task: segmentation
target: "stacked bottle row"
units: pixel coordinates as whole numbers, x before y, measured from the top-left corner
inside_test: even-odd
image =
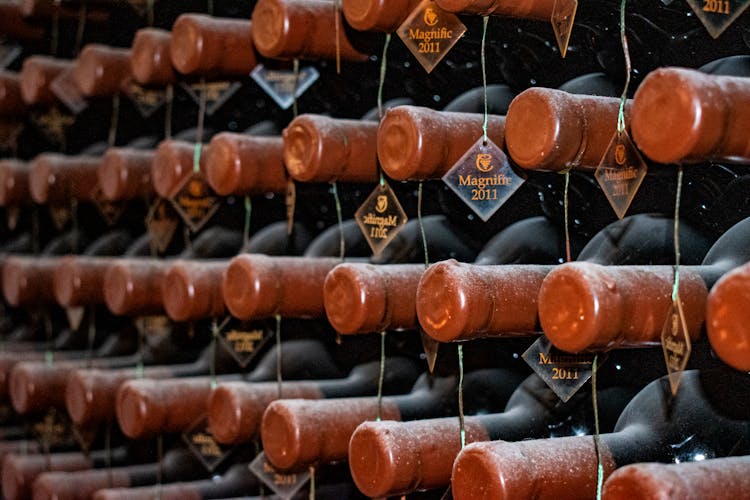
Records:
[[[471,91],[439,111],[410,104],[391,107],[378,122],[305,113],[284,124],[283,134],[260,135],[263,124],[245,133],[196,134],[194,129],[143,149],[113,147],[89,157],[43,153],[28,161],[2,160],[1,202],[9,213],[22,206],[22,220],[2,246],[9,255],[2,259],[2,288],[8,312],[0,368],[0,397],[10,406],[3,430],[2,483],[6,498],[217,498],[264,493],[253,469],[271,476],[272,489],[297,484],[311,467],[318,498],[411,495],[441,498],[449,485],[455,498],[595,498],[599,470],[605,498],[661,498],[668,489],[674,498],[740,498],[746,494],[747,458],[729,455],[749,455],[746,375],[749,364],[743,324],[748,222],[738,196],[744,177],[712,162],[743,164],[750,155],[745,137],[748,79],[667,67],[649,74],[622,111],[637,148],[654,163],[698,163],[688,172],[679,230],[679,301],[693,353],[674,396],[658,344],[672,311],[675,253],[672,189],[676,167],[654,164],[629,217],[613,222],[615,214],[584,211],[600,195],[591,177],[617,129],[619,98],[594,96],[590,78],[564,85],[562,90],[534,87],[516,95],[507,88],[490,87],[491,111],[486,121]],[[43,107],[58,99],[42,72],[70,71],[82,96],[116,96],[127,79],[158,88],[196,79],[240,78],[274,58],[367,60],[373,52],[370,36],[350,29],[393,32],[416,6],[342,1],[342,19],[331,2],[260,1],[251,21],[185,13],[168,30],[139,30],[129,50],[87,46],[75,62],[28,57],[17,80],[9,76],[3,114],[24,117],[27,104]],[[311,194],[328,183],[344,194],[343,214],[351,213],[384,174],[394,181],[441,179],[483,134],[483,127],[518,170],[527,169],[528,182],[484,225],[457,204],[451,193],[427,182],[425,191],[442,197],[440,207],[426,202],[426,217],[411,220],[377,258],[353,219],[337,225]],[[194,173],[227,199],[205,228],[157,253],[139,217],[126,217],[97,238],[103,224],[88,226],[87,202],[130,201],[126,214],[142,199],[176,198]],[[522,353],[543,334],[552,345],[573,355],[557,368],[569,380],[590,364],[589,353],[608,351],[609,359],[598,369],[596,389],[587,385],[565,401],[524,363]],[[523,7],[442,1],[436,5],[452,12],[550,19],[550,1]],[[570,248],[566,249],[557,179],[543,172],[572,170],[572,206],[583,210],[583,222],[573,215]],[[72,206],[72,230],[53,236],[39,230],[39,206]],[[462,355],[443,345],[431,374],[421,357],[420,331],[440,343],[461,342]],[[296,224],[285,221],[279,195],[297,191]],[[416,184],[392,183],[405,205],[417,197]],[[533,362],[553,364],[552,355],[539,353]],[[235,196],[249,196],[243,215]],[[45,249],[31,256],[33,243]]]

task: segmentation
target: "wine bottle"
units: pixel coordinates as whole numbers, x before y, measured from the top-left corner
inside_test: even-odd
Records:
[[[193,453],[185,449],[173,448],[165,453],[160,462],[114,467],[99,468],[69,472],[43,472],[37,476],[32,485],[33,498],[37,500],[89,500],[99,489],[130,488],[156,484],[160,478],[163,483],[172,483],[184,478],[203,478],[207,473],[206,469],[198,460]]]
[[[153,380],[149,379],[131,380],[124,382],[117,391],[116,412],[118,422],[123,432],[131,438],[139,438],[164,433],[185,431],[205,413],[207,400],[213,385],[211,377],[203,376]],[[306,349],[309,344],[301,343],[288,345],[284,342],[267,353],[249,374],[242,376],[236,374],[227,376],[224,380],[235,379],[243,379],[249,381],[263,381],[272,380],[277,377],[277,350],[282,349],[284,353],[280,368],[281,374],[285,379],[306,378],[332,378],[340,376],[340,370],[329,361],[330,357],[326,354],[319,356],[320,350]]]
[[[636,92],[633,102],[632,121],[633,139],[646,156],[661,163],[693,163],[719,158],[725,161],[748,161],[750,154],[743,133],[750,118],[745,112],[750,95],[750,78],[706,75],[694,70],[678,68],[660,68],[648,74]]]
[[[750,430],[746,375],[724,370],[684,371],[679,391],[673,396],[666,376],[647,385],[627,406],[620,417],[613,433],[600,434],[599,439],[602,471],[605,481],[617,467],[641,461],[680,462],[748,453],[749,446],[745,438]],[[509,443],[501,441],[471,444],[460,452],[453,466],[452,479],[452,494],[457,500],[484,498],[539,498],[595,498],[597,478],[597,455],[591,435]],[[560,470],[561,459],[566,465],[564,474]]]
[[[134,37],[131,49],[131,72],[135,81],[142,85],[151,86],[164,86],[172,84],[176,81],[176,74],[173,67],[170,52],[171,35],[169,31],[157,28],[144,28],[137,31]]]
[[[504,16],[518,18],[542,20],[547,21],[551,19],[553,12],[554,2],[547,0],[532,0],[520,3],[504,0],[437,0],[436,2],[440,8],[449,12],[466,14]]]
[[[660,342],[662,328],[669,316],[674,277],[672,266],[605,266],[587,263],[567,263],[553,270],[544,279],[538,295],[540,323],[547,336],[556,347],[571,352],[608,349],[626,346],[643,346]],[[700,333],[705,317],[708,290],[721,275],[750,259],[745,242],[750,242],[750,219],[746,219],[731,228],[712,246],[700,266],[680,266],[679,294],[688,334],[695,341]]]
[[[389,177],[399,180],[417,180],[442,177],[482,135],[483,115],[470,113],[442,112],[423,107],[411,106],[399,106],[388,111],[380,123],[377,135],[377,148],[378,158],[384,171]],[[488,118],[487,132],[489,139],[502,148],[504,144],[505,117],[493,115]],[[443,144],[441,148],[431,147],[436,144]]]
[[[252,36],[255,47],[261,55],[268,58],[285,59],[336,59],[337,53],[343,61],[363,62],[367,60],[371,52],[368,48],[369,38],[346,28],[341,13],[335,14],[341,17],[337,21],[331,13],[336,12],[332,0],[319,0],[312,2],[297,0],[262,0],[257,2],[252,14],[253,29]]]
[[[129,147],[121,148],[108,148],[101,160],[97,173],[98,184],[105,199],[113,201],[130,200],[139,198],[148,199],[154,196],[154,188],[151,182],[151,166],[155,157],[155,152],[151,150],[142,150]]]
[[[748,298],[746,294],[746,286],[750,278],[750,265],[745,264],[730,271],[720,278],[712,288],[709,294],[706,307],[706,327],[707,335],[713,349],[720,359],[730,366],[738,370],[745,371],[750,371],[750,353],[746,339],[748,335],[744,319],[747,313]]]
[[[172,139],[163,141],[158,145],[151,169],[151,178],[153,186],[158,195],[167,198],[172,197],[180,186],[194,171],[195,144]],[[209,147],[203,145],[200,150],[199,167],[201,171],[205,173],[205,161]]]
[[[73,78],[78,89],[85,97],[103,97],[117,95],[120,91],[122,83],[131,77],[130,50],[95,44],[89,44],[82,49],[76,61],[73,71]]]
[[[561,171],[570,168],[594,170],[598,167],[616,131],[620,98],[570,94],[561,90],[533,87],[521,93],[513,99],[507,113],[505,136],[507,151],[516,164],[524,168]],[[625,107],[625,118],[629,121],[631,105],[629,100]]]
[[[50,105],[58,101],[50,86],[52,82],[62,73],[69,70],[73,67],[73,62],[68,60],[39,55],[24,58],[22,69],[20,73],[20,85],[21,95],[25,103],[29,105]]]
[[[445,342],[487,336],[529,335],[539,331],[538,320],[538,294],[544,278],[554,267],[550,265],[524,265],[478,266],[450,261],[444,261],[431,266],[422,277],[417,291],[417,312],[420,323],[426,333],[437,340]],[[671,263],[675,257],[672,239],[674,223],[669,218],[640,214],[623,219],[608,226],[594,237],[580,253],[579,260],[605,264],[621,262],[652,262]],[[700,262],[710,245],[708,238],[686,224],[681,225],[680,243],[692,247],[682,246],[684,262]]]
[[[376,182],[378,178],[376,140],[378,129],[378,123],[360,120],[335,119],[321,115],[303,114],[292,120],[283,133],[284,147],[284,163],[290,176],[299,182],[333,182],[339,180],[346,182]]]
[[[642,463],[624,466],[614,472],[608,479],[602,492],[602,498],[608,500],[628,499],[647,500],[697,500],[705,498],[724,500],[743,498],[748,495],[748,473],[750,469],[750,456],[720,458],[676,464]]]
[[[226,271],[222,287],[225,304],[233,316],[244,320],[271,317],[275,315],[286,317],[322,317],[324,313],[322,288],[326,275],[340,260],[332,258],[268,257],[269,256],[244,254],[233,258]]]
[[[0,90],[3,92],[0,95],[0,116],[9,117],[20,116],[26,112],[26,105],[22,97],[21,90],[20,78],[18,74],[7,71],[0,71]]]
[[[222,383],[212,391],[207,403],[208,421],[211,433],[218,442],[226,444],[245,443],[259,436],[260,426],[263,413],[272,402],[278,399],[306,399],[310,400],[362,396],[376,392],[380,370],[380,361],[374,361],[353,368],[347,377],[341,379],[294,381],[285,380],[279,389],[277,382],[232,382]],[[416,380],[418,373],[413,362],[405,358],[390,357],[385,360],[383,387],[387,394],[399,394],[408,391]]]
[[[29,176],[29,189],[35,202],[42,204],[59,204],[68,203],[72,197],[79,201],[92,201],[98,183],[97,172],[101,161],[99,157],[78,155],[70,156],[53,153],[41,153],[31,163],[31,168]]]
[[[218,18],[199,14],[182,14],[175,22],[172,28],[169,52],[173,66],[182,74],[212,77],[243,77],[248,75],[257,64],[255,51],[253,46],[251,22],[247,20]]]
[[[165,310],[171,319],[175,321],[186,321],[220,317],[227,314],[221,287],[223,277],[229,264],[229,260],[211,261],[191,261],[183,260],[171,264],[162,279],[162,289],[161,294]]]
[[[352,0],[343,0],[342,5],[343,15],[350,26],[359,31],[372,31],[392,33],[397,30],[419,3],[417,0],[392,0],[378,1],[368,0],[364,1]]]
[[[359,489],[369,497],[382,497],[406,494],[417,490],[443,488],[449,485],[454,460],[462,448],[459,421],[454,417],[400,422],[393,421],[367,422],[359,425],[351,437],[349,448],[349,463],[353,478]],[[590,391],[582,390],[572,399],[565,403],[559,400],[543,380],[536,375],[531,375],[514,391],[502,413],[478,414],[464,417],[465,443],[488,441],[516,441],[590,432],[593,428]],[[633,390],[621,386],[598,390],[600,426],[603,432],[611,432],[619,415],[634,394]]]

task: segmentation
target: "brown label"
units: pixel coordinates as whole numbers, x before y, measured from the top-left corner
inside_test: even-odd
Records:
[[[203,177],[201,173],[195,173],[187,178],[171,199],[172,204],[187,226],[194,232],[199,231],[218,210],[220,203],[220,198],[216,195]]]
[[[92,195],[93,201],[99,213],[105,222],[110,226],[114,225],[120,218],[124,212],[127,204],[127,201],[112,201],[105,198],[100,186],[97,185]]]
[[[24,129],[24,124],[19,122],[12,122],[2,120],[4,121],[0,121],[0,150],[6,151],[15,156],[18,148],[18,139]]]
[[[408,219],[395,194],[388,183],[384,182],[376,187],[355,214],[355,218],[367,241],[376,256],[393,240],[406,223]]]
[[[217,327],[217,331],[221,340],[238,363],[243,367],[247,366],[258,353],[259,349],[274,336],[275,330],[270,324],[264,321],[252,321],[246,322],[240,321],[229,316]]]
[[[285,474],[278,471],[266,460],[264,452],[258,454],[249,467],[252,472],[267,486],[282,498],[292,498],[310,479],[310,472]]]
[[[7,226],[9,230],[14,231],[17,227],[19,221],[20,215],[20,211],[21,213],[20,207],[16,206],[10,206],[6,208],[6,218]]]
[[[243,85],[239,82],[221,81],[213,82],[198,83],[190,85],[183,83],[180,84],[183,88],[190,96],[196,104],[199,104],[201,99],[201,93],[205,91],[206,103],[206,112],[209,116],[214,114],[231,97]]]
[[[156,315],[154,316],[140,316],[135,319],[135,324],[140,334],[147,337],[154,336],[165,336],[171,333],[173,325],[172,321],[167,316],[161,315]]]
[[[162,253],[166,251],[179,225],[179,220],[178,215],[170,203],[166,199],[160,198],[152,205],[147,215],[145,222],[152,246],[156,253]]]
[[[164,105],[167,99],[167,93],[166,89],[148,89],[141,86],[132,80],[128,80],[123,86],[123,91],[134,104],[143,118],[147,118]]]
[[[70,221],[72,216],[72,211],[70,207],[63,205],[49,205],[49,210],[52,221],[57,231],[62,231],[67,225]]]
[[[66,441],[71,434],[71,425],[66,413],[59,411],[51,407],[41,420],[31,425],[33,431],[37,438],[45,448],[55,447]]]
[[[201,461],[208,471],[212,471],[232,453],[233,449],[228,447],[223,446],[215,440],[208,429],[208,424],[207,417],[204,415],[191,425],[189,430],[182,435],[183,439],[187,444],[192,453]]]
[[[595,172],[595,176],[617,216],[623,218],[647,173],[647,166],[641,155],[629,137],[627,131],[615,132],[608,148]]]
[[[566,55],[577,9],[578,4],[578,0],[555,0],[551,20],[552,26],[561,55],[564,59]]]
[[[48,139],[56,144],[61,145],[66,142],[66,130],[75,123],[75,115],[68,113],[63,113],[59,106],[53,105],[45,114],[36,114],[32,115],[33,122]]]

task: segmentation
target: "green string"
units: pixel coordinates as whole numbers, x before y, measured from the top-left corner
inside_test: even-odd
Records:
[[[200,141],[195,143],[194,149],[193,162],[193,172],[197,174],[200,172],[200,161],[202,150],[202,144]]]
[[[339,257],[343,261],[345,254],[345,243],[343,222],[342,215],[342,210],[340,201],[337,189],[337,184],[335,180],[331,185],[331,191],[333,195],[335,203],[340,240]]]
[[[422,205],[423,183],[421,180],[418,185],[418,200],[417,206],[418,220],[423,247],[424,257],[424,263],[426,269],[429,265],[429,259],[428,250],[425,232],[422,217]]]
[[[378,118],[380,122],[384,115],[383,104],[383,90],[387,67],[387,54],[391,39],[391,34],[387,32],[385,39],[381,60],[377,98]],[[378,161],[378,171],[380,187],[385,188],[385,180],[382,169]]]
[[[277,314],[275,317],[276,321],[276,329],[275,333],[276,343],[276,358],[277,364],[276,369],[278,394],[278,398],[281,399],[282,397],[282,360],[281,337],[281,323],[282,319],[280,315]]]
[[[382,409],[382,403],[383,387],[385,368],[385,362],[386,358],[385,351],[385,346],[386,330],[381,331],[380,358],[380,369],[378,382],[377,403],[377,408],[376,421],[381,421]]]
[[[625,130],[625,118],[624,113],[631,76],[631,71],[632,69],[625,27],[625,14],[626,0],[622,0],[620,10],[620,34],[626,68],[626,75],[625,86],[621,95],[620,104],[618,114],[617,129],[618,133],[623,133]]]
[[[465,446],[466,442],[466,438],[464,418],[463,391],[464,365],[463,367],[463,353],[462,344],[458,343],[457,349],[458,355],[459,370],[458,393],[459,426],[460,428],[460,441],[462,450]]]
[[[309,500],[315,500],[316,495],[315,492],[316,487],[315,484],[315,468],[313,465],[309,466],[310,487],[309,494],[308,496]]]
[[[112,113],[109,132],[108,139],[108,147],[114,147],[116,143],[117,134],[119,121],[120,99],[119,94],[115,94],[112,99]]]
[[[294,89],[292,94],[293,102],[292,101],[293,117],[297,118],[298,114],[297,91],[299,83],[299,76],[300,72],[299,63],[299,59],[295,58],[293,62],[294,84]]]
[[[244,199],[245,216],[243,232],[243,250],[246,250],[247,246],[249,242],[250,226],[252,206],[251,197],[246,195]]]
[[[481,46],[481,64],[483,83],[484,109],[484,115],[482,128],[483,132],[483,144],[487,145],[488,139],[488,135],[487,131],[488,127],[488,107],[487,84],[486,59],[485,54],[485,43],[489,16],[483,16],[483,28]]]
[[[597,459],[597,490],[596,499],[601,500],[604,472],[602,462],[600,443],[600,432],[597,395],[597,373],[598,353],[594,357],[592,365],[592,402],[593,406],[595,431],[594,436],[594,443]]]
[[[147,23],[149,27],[153,27],[154,23],[154,0],[147,0]]]
[[[672,300],[675,304],[679,299],[679,270],[680,262],[679,229],[680,205],[681,193],[682,189],[683,171],[681,164],[678,169],[677,183],[675,205],[673,237],[674,239],[675,259],[674,272],[674,280],[672,294]]]

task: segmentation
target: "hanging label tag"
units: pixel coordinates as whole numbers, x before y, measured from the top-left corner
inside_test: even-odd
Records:
[[[6,218],[7,226],[10,231],[14,231],[17,227],[19,221],[20,215],[20,211],[21,213],[20,207],[16,206],[11,206],[6,208]]]
[[[171,199],[172,204],[185,223],[190,229],[194,233],[200,230],[216,212],[220,205],[220,197],[216,195],[204,178],[202,174],[200,172],[190,175],[177,190]]]
[[[84,453],[88,453],[99,434],[99,428],[96,426],[89,426],[81,427],[71,424],[71,430],[74,437],[79,446]]]
[[[0,121],[0,150],[9,152],[9,156],[16,156],[18,145],[18,139],[24,129],[24,124],[21,122],[3,121]]]
[[[162,337],[167,336],[172,333],[173,323],[166,315],[152,315],[150,316],[140,316],[135,318],[134,322],[137,330],[146,340],[151,337],[158,336]]]
[[[670,386],[672,393],[676,395],[682,376],[683,372],[688,362],[691,352],[691,342],[684,315],[681,303],[679,298],[671,304],[669,314],[662,329],[661,336],[661,342],[668,374]]]
[[[591,378],[594,355],[588,353],[570,354],[555,348],[545,336],[541,336],[521,355],[524,360],[545,382],[562,401],[566,402]],[[599,364],[603,362],[601,353]]]
[[[56,144],[61,145],[65,143],[67,128],[71,126],[75,123],[75,116],[61,111],[59,106],[54,105],[44,114],[32,114],[32,121],[35,125],[48,139]]]
[[[166,89],[148,89],[138,85],[134,80],[130,80],[122,86],[123,91],[134,104],[142,118],[148,118],[162,106],[164,105],[167,99],[167,94]]]
[[[276,495],[285,500],[289,500],[309,481],[310,477],[309,470],[299,473],[286,474],[278,472],[266,459],[264,453],[260,452],[248,467],[266,486],[273,490]]]
[[[408,219],[395,194],[388,183],[384,180],[383,184],[378,184],[373,191],[355,213],[355,218],[375,256],[379,255],[386,246],[391,242],[406,223]]]
[[[113,226],[117,222],[124,212],[127,204],[127,201],[112,201],[105,198],[100,186],[97,185],[92,195],[93,202],[102,218],[109,226]]]
[[[165,252],[171,242],[176,230],[179,225],[179,219],[177,214],[171,204],[166,199],[160,198],[151,206],[146,218],[145,223],[150,239],[152,247],[160,253]]]
[[[230,456],[234,448],[221,445],[214,438],[208,429],[208,421],[206,416],[204,415],[191,425],[187,431],[181,435],[191,452],[199,459],[210,473],[225,460]]]
[[[242,87],[242,83],[238,82],[223,81],[221,82],[212,82],[189,84],[181,82],[180,85],[194,101],[196,105],[200,105],[200,96],[205,87],[206,97],[206,114],[211,116]]]
[[[8,67],[13,61],[15,61],[22,51],[22,47],[16,44],[12,44],[2,43],[0,46],[0,69],[4,69]]]
[[[505,153],[489,139],[485,145],[482,136],[456,163],[441,179],[484,221],[487,221],[525,181],[526,177],[523,173],[516,173],[511,166]]]
[[[399,36],[418,61],[429,74],[464,34],[467,29],[457,16],[441,9],[433,0],[423,0],[397,30]]]
[[[433,373],[437,358],[440,344],[438,341],[432,338],[420,329],[420,333],[423,349],[423,355],[427,363],[429,372]]]
[[[595,176],[617,216],[622,219],[627,211],[641,184],[647,173],[647,166],[640,153],[631,140],[627,131],[615,133],[595,172]]]
[[[566,55],[571,34],[577,10],[578,0],[555,0],[551,18],[551,22],[561,56],[564,58]]]
[[[45,449],[58,447],[68,440],[71,435],[71,424],[66,412],[60,411],[54,408],[50,408],[40,421],[32,424],[33,433]]]
[[[235,318],[229,316],[218,326],[219,338],[241,367],[245,368],[255,357],[260,349],[275,335],[275,327],[264,321],[241,321]]]
[[[57,98],[60,99],[73,114],[79,114],[88,107],[88,103],[80,92],[75,83],[72,69],[68,69],[59,74],[50,84],[50,88]]]
[[[65,311],[71,331],[78,332],[85,314],[85,307],[69,307],[65,309]]]
[[[714,38],[718,38],[744,11],[750,4],[750,0],[686,0],[709,33]]]
[[[49,212],[54,226],[57,231],[62,231],[67,225],[71,219],[72,213],[70,207],[65,205],[49,205]]]
[[[268,69],[262,64],[258,64],[251,73],[253,79],[276,103],[280,108],[285,110],[292,106],[294,100],[304,94],[307,89],[319,79],[319,72],[315,67],[311,66],[300,68],[298,74],[291,70],[281,69]]]

